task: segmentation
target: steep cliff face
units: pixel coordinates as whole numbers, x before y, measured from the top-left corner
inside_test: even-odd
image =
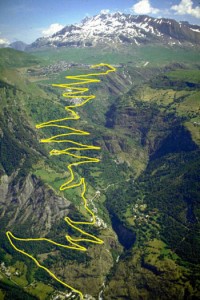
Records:
[[[5,225],[5,230],[13,230],[19,232],[21,237],[27,237],[30,233],[32,237],[41,237],[47,235],[55,223],[63,217],[68,215],[70,203],[68,200],[55,194],[55,192],[49,187],[44,185],[36,176],[29,174],[25,178],[20,178],[18,182],[14,182],[16,174],[11,175],[13,176],[2,175],[1,178],[0,192],[1,196],[1,214],[0,218]]]

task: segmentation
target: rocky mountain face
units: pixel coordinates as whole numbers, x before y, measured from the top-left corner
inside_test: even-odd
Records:
[[[6,226],[7,228],[19,230],[22,235],[21,229],[24,227],[29,228],[29,232],[34,236],[42,235],[43,236],[47,234],[55,223],[69,213],[70,202],[62,197],[56,196],[53,190],[44,185],[36,176],[29,174],[24,178],[15,183],[14,179],[17,175],[16,173],[11,176],[3,175],[1,179],[0,191],[1,195],[1,222],[8,221],[8,214],[9,216],[9,221]]]
[[[155,18],[144,15],[136,16],[129,14],[115,13],[113,14],[100,14],[90,18],[85,18],[81,23],[64,27],[62,30],[49,37],[43,37],[38,39],[26,49],[33,49],[51,47],[94,47],[100,45],[104,45],[115,48],[120,45],[125,45],[130,44],[138,46],[142,45],[155,43],[169,45],[169,46],[176,45],[200,45],[200,26],[191,25],[186,22],[178,22],[172,19],[159,18]]]

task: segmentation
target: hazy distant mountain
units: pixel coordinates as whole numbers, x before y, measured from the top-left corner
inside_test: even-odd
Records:
[[[21,41],[17,41],[12,43],[8,46],[11,48],[16,49],[14,50],[24,51],[27,46],[27,44]]]
[[[112,47],[118,46],[121,44],[131,44],[139,46],[139,45],[155,43],[169,45],[200,45],[200,27],[196,25],[192,25],[187,22],[178,22],[172,19],[159,18],[153,18],[145,15],[137,16],[129,14],[116,13],[114,14],[100,14],[93,17],[85,18],[81,23],[64,27],[62,30],[49,37],[43,37],[38,39],[33,43],[31,44],[30,48],[53,47],[90,47],[98,45],[108,45]]]

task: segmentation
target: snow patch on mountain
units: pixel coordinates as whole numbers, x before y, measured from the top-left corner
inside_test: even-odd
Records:
[[[171,45],[187,43],[190,44],[200,44],[200,27],[192,25],[186,22],[178,22],[174,20],[161,18],[158,19],[147,16],[135,16],[130,14],[114,13],[113,14],[107,13],[102,13],[93,17],[86,17],[81,23],[64,27],[63,29],[49,37],[44,37],[37,40],[30,46],[33,47],[89,47],[103,44],[108,45],[116,46],[120,44],[132,44],[137,46],[148,43],[159,43]]]

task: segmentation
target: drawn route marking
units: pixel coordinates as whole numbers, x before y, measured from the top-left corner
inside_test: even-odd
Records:
[[[43,143],[69,143],[75,146],[60,150],[54,149],[50,151],[50,155],[69,155],[74,158],[81,159],[81,161],[69,164],[67,168],[70,174],[70,179],[60,186],[61,191],[81,186],[82,190],[81,197],[84,203],[84,207],[91,217],[91,221],[85,222],[74,221],[67,217],[64,218],[67,224],[88,238],[73,238],[66,234],[66,239],[70,245],[66,245],[59,243],[47,238],[21,238],[14,236],[10,230],[6,232],[7,237],[12,247],[17,251],[33,260],[36,264],[36,265],[44,270],[57,281],[79,295],[82,300],[84,298],[82,292],[59,279],[56,275],[47,268],[40,264],[38,260],[33,256],[15,246],[12,240],[29,242],[30,241],[46,241],[57,246],[58,246],[79,251],[86,251],[87,248],[78,244],[81,242],[88,242],[96,244],[103,244],[102,240],[77,227],[77,225],[94,225],[96,222],[95,214],[87,207],[87,199],[85,198],[86,188],[85,178],[81,178],[79,183],[73,183],[75,178],[73,167],[88,163],[98,163],[100,160],[96,158],[78,155],[71,153],[71,151],[98,150],[101,148],[93,145],[87,145],[66,139],[65,138],[71,135],[89,135],[90,133],[85,131],[76,129],[68,126],[57,124],[55,124],[69,120],[77,120],[81,118],[73,109],[83,106],[91,100],[97,97],[94,95],[82,95],[89,91],[89,88],[85,87],[79,87],[77,86],[93,83],[97,83],[101,81],[100,79],[90,78],[88,77],[104,76],[111,72],[115,72],[116,68],[108,64],[101,63],[96,65],[91,66],[91,69],[102,67],[109,68],[104,72],[94,73],[72,76],[66,76],[65,78],[76,82],[61,84],[53,84],[52,86],[66,89],[68,92],[63,93],[63,97],[70,99],[74,98],[84,100],[83,102],[73,105],[66,106],[65,110],[72,116],[60,119],[52,120],[36,125],[37,129],[48,127],[55,127],[70,130],[71,132],[56,135],[49,138],[40,140]]]

